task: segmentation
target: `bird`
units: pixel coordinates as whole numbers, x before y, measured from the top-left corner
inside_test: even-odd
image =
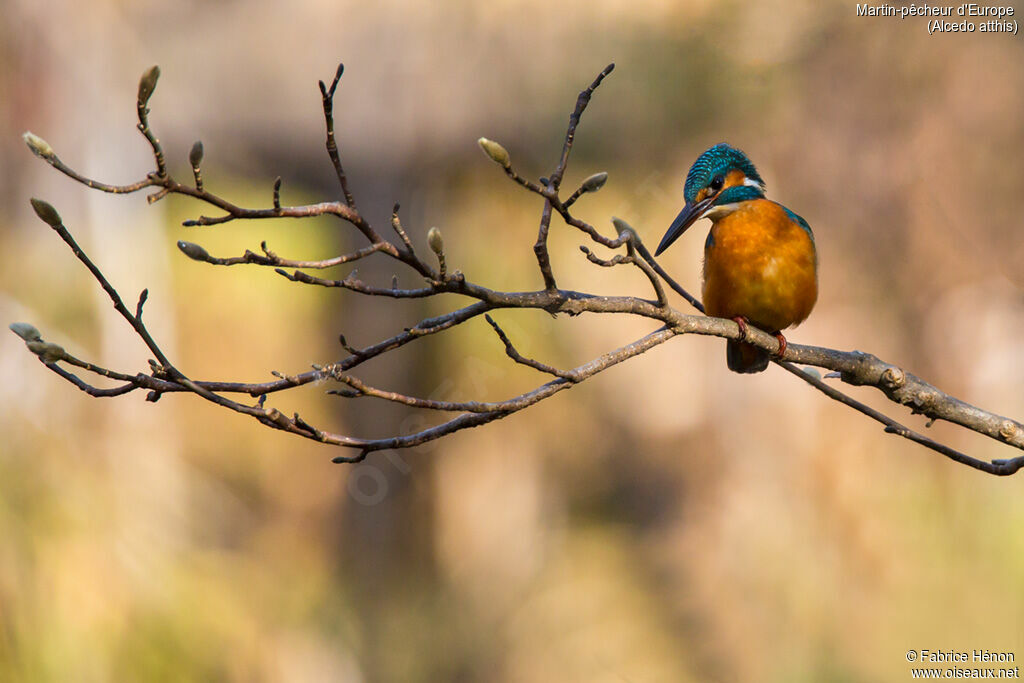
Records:
[[[743,151],[721,142],[703,152],[688,171],[684,186],[685,205],[662,238],[654,256],[660,255],[701,217],[713,221],[704,246],[702,299],[706,315],[734,319],[740,327],[739,340],[727,340],[727,367],[736,373],[756,373],[765,370],[771,359],[769,352],[745,342],[748,323],[773,335],[779,340],[778,358],[785,354],[787,342],[781,331],[805,320],[813,308],[818,295],[817,272],[818,260],[813,232],[806,220],[781,204],[765,198],[765,183],[754,165]]]

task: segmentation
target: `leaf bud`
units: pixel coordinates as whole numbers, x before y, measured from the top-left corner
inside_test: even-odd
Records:
[[[503,167],[507,169],[511,166],[509,153],[503,146],[496,142],[483,137],[478,139],[478,143],[488,157]]]
[[[442,235],[440,230],[436,227],[432,227],[428,230],[427,239],[428,245],[435,254],[440,254],[443,252],[444,246]]]
[[[37,216],[52,227],[57,227],[62,224],[62,220],[59,214],[53,206],[47,202],[43,200],[31,197],[30,202]]]
[[[625,221],[617,217],[613,217],[612,220],[613,224],[620,235],[624,232],[628,232],[631,236],[636,234],[634,229]]]
[[[51,159],[55,157],[54,149],[43,139],[27,130],[23,135],[23,139],[30,149],[35,155],[45,159]]]
[[[29,323],[20,322],[16,322],[9,325],[9,329],[19,336],[26,342],[41,341],[41,334],[38,329]]]
[[[160,67],[155,65],[145,72],[140,79],[138,91],[138,101],[142,106],[147,104],[155,88],[160,75]]]
[[[202,141],[196,141],[191,148],[189,155],[189,159],[190,163],[193,168],[199,167],[203,159],[204,151]]]
[[[41,341],[31,341],[26,343],[27,347],[41,359],[45,362],[56,362],[65,359],[67,355],[63,347],[57,344],[39,340]]]
[[[595,192],[601,189],[607,180],[608,176],[607,172],[600,172],[587,177],[580,186],[583,193]]]
[[[200,261],[207,261],[211,258],[209,254],[204,248],[197,244],[181,240],[180,239],[177,243],[178,248],[188,257],[193,260]]]

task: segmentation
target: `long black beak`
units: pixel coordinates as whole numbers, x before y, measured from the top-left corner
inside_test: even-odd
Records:
[[[668,230],[665,234],[655,252],[655,256],[659,255],[665,250],[677,239],[697,220],[701,217],[715,199],[715,197],[709,197],[695,203],[687,203],[675,219]]]

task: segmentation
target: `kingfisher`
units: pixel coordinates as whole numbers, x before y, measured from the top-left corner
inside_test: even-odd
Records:
[[[724,142],[709,148],[697,158],[687,175],[684,187],[685,205],[666,232],[654,255],[658,256],[700,218],[711,218],[712,226],[705,241],[702,297],[706,315],[734,319],[740,327],[740,340],[727,340],[727,364],[730,370],[740,373],[755,373],[765,370],[770,360],[769,352],[744,342],[749,324],[773,334],[779,341],[778,357],[784,355],[787,343],[781,331],[807,319],[817,299],[817,257],[813,233],[807,221],[786,207],[765,197],[765,184],[754,165],[742,151]]]

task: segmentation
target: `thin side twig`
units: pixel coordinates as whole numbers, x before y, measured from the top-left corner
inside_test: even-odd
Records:
[[[531,358],[523,356],[514,346],[510,339],[504,331],[492,317],[488,314],[484,318],[491,326],[503,344],[507,355],[513,360],[518,363],[535,369],[541,372],[574,382],[580,381],[577,375],[570,372],[564,371]]]
[[[563,146],[562,154],[555,171],[551,176],[551,186],[556,192],[559,188],[566,170],[571,149],[575,139],[575,132],[580,119],[594,92],[600,85],[604,78],[614,70],[615,64],[611,63],[601,71],[592,83],[579,94],[574,110],[570,116],[569,123]]]
[[[349,189],[346,175],[342,166],[335,136],[333,114],[333,100],[336,89],[344,70],[344,63],[339,63],[336,73],[329,89],[323,81],[318,81],[322,97],[327,139],[326,148],[333,165],[347,205],[354,209],[355,203],[353,196]]]

